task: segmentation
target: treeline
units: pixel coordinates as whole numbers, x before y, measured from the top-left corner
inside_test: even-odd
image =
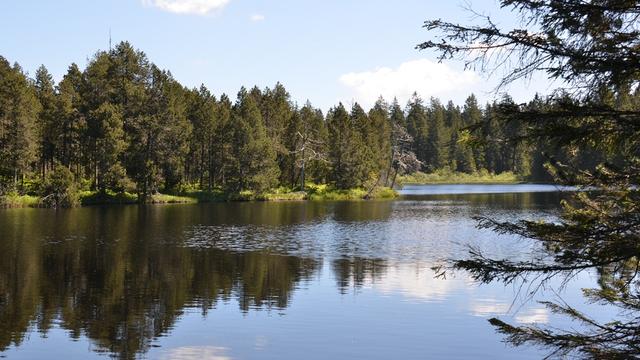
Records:
[[[368,112],[356,103],[348,109],[341,103],[324,114],[308,102],[302,106],[293,103],[287,90],[279,83],[272,89],[241,89],[234,100],[224,94],[217,98],[205,86],[189,90],[173,78],[170,72],[160,69],[141,52],[124,41],[113,49],[96,53],[83,71],[74,63],[57,85],[43,65],[31,80],[21,68],[0,57],[0,195],[11,191],[23,193],[61,188],[71,179],[81,187],[97,191],[136,192],[142,201],[155,192],[175,192],[190,186],[204,190],[221,189],[227,192],[253,191],[262,192],[279,186],[304,187],[305,181],[330,184],[339,189],[393,184],[396,175],[420,170],[428,172],[440,169],[470,173],[484,169],[491,173],[513,172],[523,176],[543,176],[542,164],[532,146],[500,141],[519,132],[518,125],[502,127],[497,119],[496,109],[512,101],[507,97],[481,108],[473,94],[461,108],[450,102],[445,105],[432,98],[427,104],[416,94],[403,109],[397,101],[388,104],[381,98]],[[484,142],[469,146],[474,142],[464,128],[481,123]]]

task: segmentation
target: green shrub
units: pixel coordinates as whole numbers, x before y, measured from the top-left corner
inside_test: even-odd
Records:
[[[152,204],[160,204],[181,203],[197,203],[198,201],[196,198],[180,196],[163,194],[156,194],[148,196],[147,203]]]
[[[489,173],[485,168],[475,173],[469,174],[467,173],[453,172],[447,169],[441,169],[434,172],[426,174],[426,173],[419,172],[407,175],[399,176],[397,182],[399,185],[406,184],[462,184],[485,183],[517,183],[523,181],[520,177],[510,172],[505,172],[498,174]]]
[[[135,204],[138,200],[137,195],[127,192],[121,192],[117,193],[110,190],[104,192],[92,191],[84,191],[80,192],[81,204],[85,206],[90,205],[122,204]]]
[[[14,192],[13,192],[0,196],[0,208],[9,208],[32,207],[36,207],[40,206],[40,198],[36,196],[28,195],[20,195]]]
[[[76,184],[74,180],[74,176],[68,168],[62,165],[58,164],[54,166],[54,170],[47,175],[43,184],[41,203],[46,207],[59,208],[66,208],[75,207],[80,205],[80,199]]]

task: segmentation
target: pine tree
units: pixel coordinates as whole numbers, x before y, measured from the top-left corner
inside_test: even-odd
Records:
[[[30,172],[37,155],[37,117],[40,110],[40,106],[34,90],[18,65],[11,67],[8,61],[0,56],[0,174],[10,180],[4,182],[6,186],[16,189],[24,175]],[[4,191],[0,187],[0,192]]]
[[[94,168],[95,174],[95,187],[104,193],[107,189],[119,188],[119,180],[126,176],[125,172],[119,161],[120,156],[124,150],[126,145],[124,139],[123,122],[121,112],[118,106],[106,103],[104,103],[97,109],[91,112],[89,116],[88,127],[89,135],[92,139]]]
[[[478,170],[487,168],[485,157],[485,150],[482,144],[477,142],[472,142],[471,131],[467,131],[464,135],[467,142],[459,144],[459,150],[462,152],[461,157],[469,159],[469,168]],[[465,101],[462,114],[463,124],[463,128],[472,128],[482,124],[483,120],[483,115],[476,98],[474,94],[471,94]],[[467,153],[470,149],[473,162],[472,163]]]
[[[407,128],[408,133],[414,140],[414,145],[413,150],[417,157],[421,162],[426,163],[429,159],[427,144],[428,140],[428,135],[427,114],[421,98],[415,92],[407,106],[406,116]]]
[[[254,98],[243,87],[238,94],[236,103],[233,108],[232,123],[233,140],[232,149],[235,160],[235,169],[232,169],[233,177],[228,180],[232,191],[249,190],[261,193],[276,185],[279,171],[276,161],[276,154],[266,133],[261,113],[255,102]]]
[[[214,133],[217,126],[216,99],[203,84],[201,87],[188,93],[187,116],[193,129],[192,136],[189,142],[190,148],[190,152],[188,156],[190,160],[185,165],[187,168],[187,174],[193,173],[201,188],[206,188],[211,191],[214,181],[215,171],[213,167],[214,145]]]
[[[333,184],[340,189],[347,189],[361,186],[368,177],[367,170],[364,159],[365,151],[363,142],[356,123],[356,119],[365,113],[357,104],[353,107],[351,115],[347,112],[341,102],[339,105],[331,109],[327,116],[327,125],[329,137],[329,157],[332,167],[329,177]]]
[[[449,165],[449,157],[448,134],[445,125],[445,109],[439,101],[438,99],[432,98],[428,113],[428,135],[425,146],[425,156],[424,161],[427,168],[432,171],[445,168]]]
[[[53,167],[56,156],[56,141],[60,127],[56,115],[56,95],[54,87],[55,85],[52,76],[43,64],[36,70],[35,85],[36,95],[41,106],[39,111],[37,124],[39,141],[38,154],[42,179],[46,175],[47,169]]]
[[[391,122],[388,105],[383,98],[379,98],[369,112],[368,116],[370,125],[365,138],[366,143],[372,152],[374,162],[373,169],[379,176],[380,180],[389,176],[386,170],[391,158]]]
[[[304,126],[302,118],[301,110],[296,108],[287,123],[282,138],[282,144],[286,150],[286,154],[281,162],[281,177],[280,182],[284,184],[288,183],[293,187],[297,186],[299,176],[302,177],[304,171],[305,159]],[[299,184],[304,188],[304,182]]]
[[[484,148],[485,152],[484,156],[487,170],[493,173],[501,173],[508,170],[507,164],[506,164],[503,144],[504,138],[503,129],[503,125],[500,121],[497,109],[497,103],[492,104],[487,104],[484,111],[484,116],[482,134],[485,144]]]
[[[229,98],[226,94],[222,94],[220,100],[217,104],[216,109],[216,115],[217,121],[213,133],[212,155],[211,171],[215,179],[217,179],[222,187],[227,187],[227,183],[229,168],[233,166],[234,161],[232,147],[233,134],[232,121],[232,104]]]
[[[170,73],[160,70],[154,64],[150,69],[152,78],[151,85],[146,91],[147,105],[143,114],[130,121],[129,126],[131,130],[129,134],[130,140],[127,152],[127,173],[131,175],[136,182],[140,201],[146,201],[149,195],[158,192],[162,186],[166,190],[173,190],[181,181],[184,174],[184,160],[188,151],[188,146],[187,142],[191,133],[191,125],[187,119],[184,103],[186,98],[184,89],[172,78]]]
[[[352,154],[354,175],[359,183],[359,186],[369,179],[376,176],[378,169],[378,163],[376,153],[378,149],[374,150],[376,140],[375,132],[380,129],[374,129],[371,121],[364,109],[357,103],[354,103],[351,110],[350,117],[350,125],[353,127],[354,135],[351,140],[352,144]]]
[[[286,163],[289,152],[285,143],[291,143],[292,139],[284,139],[285,133],[290,125],[289,123],[292,119],[294,112],[293,106],[290,99],[290,95],[281,83],[277,83],[273,89],[266,88],[262,93],[260,108],[266,133],[270,140],[270,143],[277,155],[277,160],[280,170],[280,179],[283,184],[290,180],[290,168]]]
[[[402,127],[406,129],[407,127],[407,122],[403,111],[398,102],[397,98],[394,98],[394,99],[390,107],[389,113],[391,123]]]
[[[57,133],[57,137],[54,141],[54,146],[57,150],[57,159],[63,165],[69,167],[73,171],[76,178],[84,175],[82,170],[83,156],[84,150],[82,145],[87,129],[86,118],[81,111],[82,74],[76,64],[72,64],[63,78],[57,87],[58,96],[56,102],[55,116],[59,125]]]
[[[121,106],[125,130],[128,132],[129,124],[135,121],[135,118],[145,113],[147,106],[148,96],[147,92],[153,79],[154,66],[150,62],[144,52],[137,50],[128,42],[120,42],[108,53],[104,55],[108,57],[108,68],[105,81],[107,84],[106,89],[109,93],[109,101],[114,104]]]
[[[450,101],[447,105],[447,123],[449,124],[451,136],[450,145],[450,159],[451,169],[455,171],[467,173],[472,173],[476,172],[476,167],[471,146],[465,142],[465,137],[466,133],[463,115],[459,107],[455,106]]]

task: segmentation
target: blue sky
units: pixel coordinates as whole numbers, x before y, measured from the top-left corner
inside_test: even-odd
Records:
[[[31,74],[43,63],[58,81],[71,63],[75,61],[82,69],[97,50],[108,48],[109,28],[114,42],[126,40],[145,52],[154,63],[170,71],[183,84],[192,87],[204,83],[214,94],[229,93],[234,97],[240,86],[270,86],[281,81],[292,95],[293,100],[302,103],[307,99],[324,110],[340,101],[349,104],[356,100],[368,107],[380,93],[390,98],[396,95],[403,103],[414,89],[425,97],[434,96],[461,104],[469,93],[475,92],[482,101],[493,99],[497,77],[487,79],[485,75],[463,71],[461,63],[452,62],[437,65],[435,53],[416,51],[414,46],[430,36],[420,27],[425,19],[438,18],[468,23],[473,16],[464,8],[468,2],[472,8],[490,14],[498,23],[513,24],[513,15],[498,9],[494,0],[450,1],[400,0],[326,0],[320,1],[282,0],[21,0],[4,2],[0,16],[0,54],[12,62],[17,61]],[[509,90],[517,101],[525,101],[536,92],[549,92],[549,86],[543,78],[535,78],[529,82],[514,84]]]

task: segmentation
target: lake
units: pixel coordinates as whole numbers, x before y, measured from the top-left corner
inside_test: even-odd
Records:
[[[44,209],[14,209],[0,211],[0,356],[12,359],[56,358],[243,359],[404,359],[445,358],[539,359],[548,351],[530,347],[514,348],[504,344],[486,319],[496,316],[517,324],[565,325],[564,319],[556,317],[533,299],[524,299],[514,287],[500,284],[478,285],[463,273],[437,280],[431,268],[442,259],[465,257],[468,245],[480,246],[495,256],[515,258],[525,257],[540,250],[528,240],[477,229],[472,216],[489,216],[500,219],[554,219],[563,193],[551,185],[515,185],[408,186],[397,201],[327,202],[266,202],[181,205],[91,207],[59,211]],[[579,287],[594,284],[595,276],[582,274],[561,293],[564,300],[581,303]]]

